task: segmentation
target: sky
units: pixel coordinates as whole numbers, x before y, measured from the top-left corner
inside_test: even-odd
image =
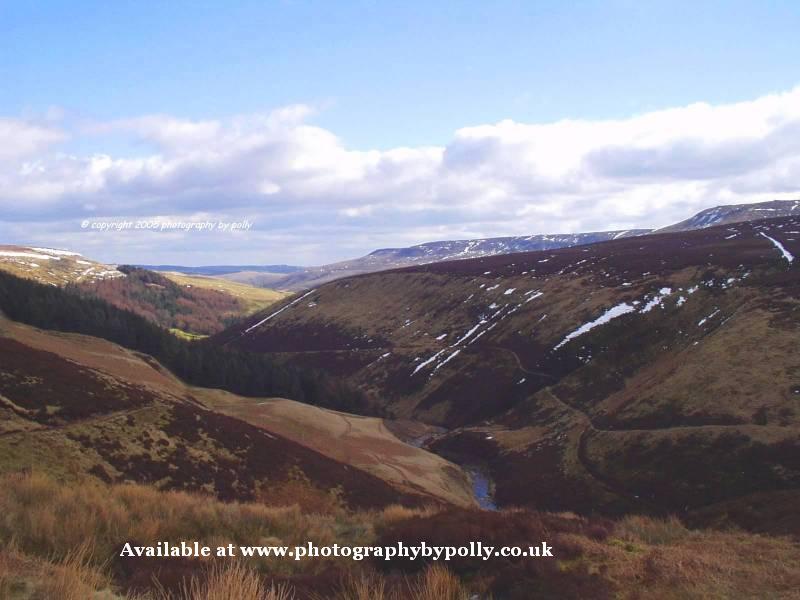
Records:
[[[377,248],[448,239],[664,226],[714,205],[800,197],[800,6],[797,2],[677,1],[535,2],[295,1],[227,2],[0,2],[0,242],[69,248],[106,262],[201,264],[320,264],[359,256]]]

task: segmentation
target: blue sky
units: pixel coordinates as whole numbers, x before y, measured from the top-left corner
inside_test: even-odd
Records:
[[[566,118],[590,123],[621,122],[702,102],[712,107],[736,106],[775,94],[790,94],[800,83],[800,6],[795,2],[305,2],[0,2],[0,118],[7,121],[0,142],[28,149],[0,164],[0,219],[32,225],[0,228],[4,239],[51,238],[105,254],[99,258],[134,261],[124,249],[192,263],[209,259],[195,233],[176,239],[140,237],[117,245],[90,233],[74,231],[75,218],[173,215],[256,218],[257,231],[227,244],[222,261],[318,262],[355,255],[377,246],[421,242],[432,236],[496,235],[594,227],[650,225],[726,199],[751,201],[795,192],[785,183],[756,186],[684,176],[687,189],[676,190],[674,173],[659,184],[651,177],[634,185],[626,179],[625,199],[635,210],[617,210],[619,181],[596,190],[596,174],[583,177],[580,189],[564,190],[578,171],[542,165],[533,158],[515,169],[547,172],[547,181],[515,182],[513,191],[501,180],[517,157],[533,155],[518,145],[540,131],[522,127],[468,132],[493,145],[469,156],[483,167],[484,178],[454,181],[445,158],[464,157],[464,128],[495,127],[507,121],[520,125],[551,125]],[[315,182],[311,189],[297,190],[290,185],[307,171],[269,172],[251,186],[236,185],[244,174],[261,168],[263,160],[313,166],[314,173],[345,163],[344,172]],[[212,158],[192,156],[190,169],[164,187],[159,185],[189,163],[192,144],[203,144],[226,163],[206,170]],[[596,204],[599,195],[608,200],[604,216],[582,219],[563,215],[583,201]],[[781,109],[763,105],[755,119],[784,118],[796,99],[790,95]],[[733,133],[735,144],[770,133],[754,127]],[[697,157],[713,163],[727,150],[709,147]],[[164,133],[193,127],[192,136],[166,140]],[[251,143],[246,133],[262,132],[271,114],[270,133]],[[682,121],[686,140],[698,142],[687,120]],[[402,185],[385,188],[380,178],[400,178]],[[495,202],[510,210],[491,209],[482,216],[480,208]],[[257,155],[242,153],[246,144],[260,144]],[[110,156],[111,164],[91,162],[99,154]],[[288,154],[265,154],[265,147],[284,149]],[[30,193],[36,206],[17,204]],[[719,137],[716,132],[699,144],[706,146]],[[101,169],[103,181],[86,184]],[[396,158],[403,147],[416,153]],[[635,147],[642,136],[625,139]],[[401,204],[418,207],[399,212]]]

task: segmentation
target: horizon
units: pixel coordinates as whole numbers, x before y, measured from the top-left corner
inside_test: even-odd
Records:
[[[411,246],[436,241],[664,227],[712,206],[798,198],[800,87],[791,57],[800,14],[790,7],[713,3],[676,10],[675,3],[590,2],[577,7],[548,2],[509,2],[447,5],[295,2],[197,6],[179,2],[157,8],[52,2],[45,7],[6,3],[0,9],[0,70],[7,85],[0,103],[0,234],[3,243],[65,247],[109,263],[202,265],[221,264],[321,265],[362,256],[379,248]],[[92,226],[127,221],[167,224],[225,222],[226,230],[104,231]]]

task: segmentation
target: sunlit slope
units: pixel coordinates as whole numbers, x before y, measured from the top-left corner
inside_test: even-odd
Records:
[[[286,297],[288,293],[265,288],[257,287],[217,277],[212,277],[197,275],[190,275],[174,272],[162,272],[161,274],[178,284],[185,287],[194,287],[213,290],[225,293],[241,301],[244,314],[256,312],[265,308]]]

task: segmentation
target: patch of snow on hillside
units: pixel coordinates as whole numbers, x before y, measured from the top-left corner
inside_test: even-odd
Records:
[[[782,254],[783,258],[787,260],[787,262],[791,264],[794,260],[794,256],[777,240],[773,238],[762,232],[760,234],[771,242]]]
[[[30,248],[35,251],[56,256],[81,256],[81,254],[79,253],[63,250],[35,247]]]
[[[668,287],[662,287],[659,291],[651,300],[647,302],[641,310],[642,313],[646,313],[651,311],[652,309],[661,304],[664,298],[668,296],[672,293],[672,289]]]
[[[430,375],[431,376],[436,373],[436,371],[458,355],[461,351],[459,348],[450,355],[445,359],[438,364],[436,366],[433,370]]]
[[[21,258],[29,258],[43,260],[59,260],[59,258],[42,254],[30,252],[10,251],[0,251],[0,257]]]
[[[416,374],[416,373],[429,364],[433,362],[442,354],[447,350],[443,349],[438,352],[428,359],[422,362],[416,367],[412,373],[412,375]]]
[[[517,288],[507,288],[509,289],[505,290],[504,295],[509,295],[513,293],[516,289]]]
[[[302,300],[310,295],[317,290],[313,289],[307,293],[292,301],[278,310],[272,313],[265,318],[248,328],[244,332],[245,334],[265,323],[284,311]]]
[[[635,311],[635,307],[631,304],[625,302],[615,306],[608,310],[595,320],[584,324],[574,331],[569,334],[558,344],[553,348],[556,350],[563,346],[571,340],[584,334],[598,326],[602,325],[616,318],[628,313]]]
[[[543,295],[543,292],[535,290],[532,290],[524,294],[529,297],[525,300],[524,304],[526,304],[531,301]]]
[[[700,326],[704,325],[707,321],[715,316],[720,313],[720,309],[717,309],[706,317],[705,317],[699,321],[697,325]]]
[[[482,325],[488,322],[482,318],[478,323],[478,324],[473,327],[467,331],[464,335],[455,342],[451,347],[454,347],[459,345],[464,341],[473,335]]]

